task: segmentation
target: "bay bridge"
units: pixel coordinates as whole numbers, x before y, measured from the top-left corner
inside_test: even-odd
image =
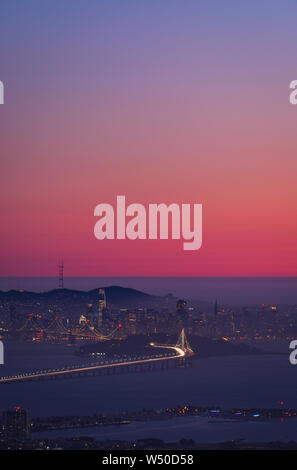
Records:
[[[82,340],[101,341],[113,339],[122,339],[120,332],[121,332],[121,324],[113,325],[113,329],[107,333],[108,332],[102,333],[103,321],[102,315],[107,305],[106,303],[105,288],[99,288],[98,312],[97,314],[98,318],[97,322],[94,322],[93,314],[91,319],[83,316],[84,320],[77,325],[70,327],[68,323],[66,326],[61,317],[57,314],[57,310],[54,310],[54,315],[51,319],[43,321],[39,321],[39,317],[33,313],[26,316],[25,320],[21,326],[17,327],[15,323],[16,317],[12,322],[11,326],[17,333],[26,335],[30,334],[34,334],[37,340],[43,337],[58,338],[63,339],[68,338]],[[59,266],[59,288],[63,288],[63,276],[64,264],[62,260]]]
[[[63,368],[55,369],[33,371],[12,376],[0,377],[0,384],[19,383],[30,381],[39,381],[49,379],[61,379],[85,377],[90,376],[120,372],[124,373],[154,370],[158,364],[163,369],[168,368],[172,362],[176,366],[184,366],[188,365],[188,360],[194,353],[187,339],[183,328],[177,342],[174,346],[150,343],[150,347],[164,350],[164,353],[133,357],[129,360],[118,359],[74,366],[67,366]]]
[[[120,333],[120,329],[118,326],[111,331],[107,334],[102,333],[100,330],[93,326],[88,323],[85,323],[74,328],[67,328],[64,324],[59,316],[56,316],[49,324],[45,326],[38,323],[34,317],[34,315],[28,315],[23,325],[15,330],[19,333],[26,333],[33,332],[37,335],[59,336],[63,336],[73,337],[82,340],[97,340],[103,341],[117,338],[118,339],[122,339]]]

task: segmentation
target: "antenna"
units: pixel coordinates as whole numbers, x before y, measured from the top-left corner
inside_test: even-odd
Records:
[[[64,288],[64,263],[62,260],[59,265],[59,278],[58,287],[62,289]]]

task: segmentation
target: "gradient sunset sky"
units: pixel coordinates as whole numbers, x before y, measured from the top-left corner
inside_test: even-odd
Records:
[[[1,191],[0,276],[56,276],[58,260],[64,259],[66,276],[155,276],[295,276],[297,263],[297,228],[296,213],[297,191],[297,107],[289,104],[289,83],[297,77],[297,2],[293,0],[203,0],[44,0],[6,1],[0,2],[0,77],[5,87],[5,104],[0,106]],[[203,247],[197,251],[182,251],[182,241],[127,241],[95,240],[93,230],[96,219],[93,214],[95,206],[101,202],[115,203],[116,195],[126,195],[127,203],[203,203]]]

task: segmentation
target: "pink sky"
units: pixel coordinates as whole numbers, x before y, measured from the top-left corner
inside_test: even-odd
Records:
[[[39,276],[56,275],[58,260],[64,258],[66,276],[109,276],[161,275],[168,276],[295,276],[297,263],[296,236],[297,167],[296,108],[289,104],[289,82],[296,78],[291,60],[296,29],[291,17],[272,18],[260,28],[253,28],[255,18],[241,15],[241,28],[229,19],[223,17],[220,31],[215,23],[201,29],[181,18],[181,27],[176,35],[174,26],[178,19],[178,12],[167,23],[162,16],[154,27],[154,37],[149,35],[153,17],[141,17],[140,24],[131,25],[124,16],[122,22],[106,11],[106,30],[102,33],[97,27],[99,13],[80,27],[74,11],[70,26],[51,17],[41,25],[25,15],[21,31],[15,17],[10,15],[10,29],[3,31],[9,46],[3,61],[3,79],[5,86],[5,104],[0,107],[1,154],[3,161],[1,169],[1,276]],[[128,203],[203,203],[203,247],[198,251],[183,251],[181,241],[97,241],[93,234],[95,206],[101,202],[115,204],[116,195],[125,195]],[[278,24],[279,35],[273,34]]]

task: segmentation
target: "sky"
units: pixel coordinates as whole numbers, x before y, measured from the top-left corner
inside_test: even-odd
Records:
[[[296,276],[297,256],[296,240],[297,108],[289,103],[289,83],[297,77],[297,2],[293,0],[252,0],[248,1],[228,0],[161,0],[42,0],[1,0],[0,5],[0,77],[5,89],[5,104],[0,106],[0,152],[1,156],[0,193],[1,226],[0,233],[0,276],[56,276],[58,261],[64,259],[66,276]],[[101,202],[115,204],[117,195],[125,195],[128,203],[203,203],[203,244],[199,251],[183,251],[181,240],[96,240],[94,236],[94,207]]]

